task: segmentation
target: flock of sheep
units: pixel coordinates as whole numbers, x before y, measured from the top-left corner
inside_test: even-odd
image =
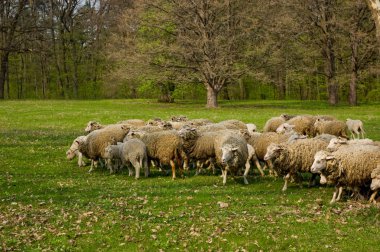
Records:
[[[269,175],[282,176],[285,181],[282,191],[286,190],[289,182],[302,182],[302,173],[312,173],[310,185],[316,184],[319,177],[320,184],[336,185],[331,203],[341,200],[343,189],[351,190],[352,196],[361,197],[369,196],[371,191],[370,202],[374,202],[380,185],[380,142],[364,138],[363,123],[359,120],[340,121],[331,116],[291,115],[284,114],[267,120],[262,133],[258,132],[255,124],[247,124],[238,120],[230,120],[214,123],[207,119],[196,119],[190,120],[184,116],[173,117],[168,121],[153,119],[146,122],[139,119],[126,120],[110,125],[102,125],[91,120],[85,129],[88,134],[75,139],[66,154],[69,161],[78,156],[78,166],[85,166],[82,156],[91,160],[90,173],[99,163],[105,165],[112,174],[123,167],[128,167],[130,177],[134,174],[137,180],[140,176],[141,168],[148,177],[151,166],[161,169],[170,165],[173,179],[175,179],[177,170],[182,175],[184,170],[195,167],[197,175],[206,167],[214,172],[220,167],[224,185],[227,179],[227,173],[234,175],[243,175],[244,183],[248,184],[247,177],[253,162],[262,176],[264,176],[263,169],[269,168]]]

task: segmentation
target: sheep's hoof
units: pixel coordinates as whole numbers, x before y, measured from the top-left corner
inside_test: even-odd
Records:
[[[282,187],[282,192],[284,192],[288,189],[285,187],[283,189]]]
[[[335,204],[336,201],[332,200],[330,201],[330,205]]]
[[[248,185],[249,183],[245,178],[244,180],[244,184]]]

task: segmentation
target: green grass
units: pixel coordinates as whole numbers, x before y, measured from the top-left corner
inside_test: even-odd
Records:
[[[130,118],[150,119],[155,117],[168,118],[173,115],[186,115],[191,118],[208,118],[212,120],[236,119],[255,123],[261,129],[267,119],[282,113],[297,114],[329,114],[343,120],[347,118],[360,119],[364,122],[367,136],[380,141],[380,105],[376,104],[354,107],[338,106],[333,108],[322,102],[278,101],[266,101],[220,102],[221,108],[212,110],[205,109],[203,102],[181,101],[175,104],[163,104],[148,100],[103,100],[99,101],[1,101],[0,106],[0,244],[2,250],[37,251],[42,250],[67,251],[160,251],[184,250],[193,251],[280,251],[379,251],[380,210],[378,206],[347,200],[332,206],[328,203],[332,195],[333,187],[300,188],[292,183],[286,193],[280,192],[284,181],[268,177],[260,178],[256,172],[249,177],[250,185],[244,185],[241,178],[229,178],[225,187],[220,177],[211,175],[194,176],[192,172],[184,179],[171,180],[170,176],[165,176],[154,170],[153,176],[136,181],[124,172],[110,176],[106,170],[98,170],[91,174],[87,174],[88,167],[78,169],[76,161],[66,161],[65,153],[74,138],[82,134],[88,120],[96,120],[106,124]],[[228,207],[222,208],[217,202],[228,203]]]

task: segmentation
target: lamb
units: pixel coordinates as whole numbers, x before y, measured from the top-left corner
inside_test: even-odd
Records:
[[[93,131],[87,135],[85,140],[81,139],[78,143],[78,150],[86,157],[92,160],[91,165],[89,172],[93,172],[94,163],[100,159],[104,159],[105,155],[105,149],[108,145],[115,144],[122,141],[127,133],[128,133],[130,129],[128,126],[120,124],[109,126],[105,128]],[[111,166],[109,167],[111,174],[113,171]]]
[[[144,167],[145,173],[145,177],[148,177],[149,173],[147,153],[146,146],[141,140],[137,139],[132,139],[122,143],[118,143],[117,145],[109,145],[105,150],[105,158],[109,159],[109,161],[116,159],[121,160],[123,166],[128,166],[129,170],[129,176],[134,175],[128,164],[130,163],[135,169],[135,178],[139,180],[140,174],[140,169]]]
[[[316,173],[321,173],[326,179],[327,183],[334,184],[336,189],[330,202],[332,204],[340,200],[342,193],[344,187],[359,188],[369,184],[371,180],[371,174],[375,169],[380,160],[380,147],[372,145],[353,145],[347,148],[342,148],[332,153],[325,151],[320,151],[315,154],[314,161],[311,167],[311,172]],[[375,197],[371,195],[371,199]]]
[[[346,147],[352,145],[376,145],[376,144],[373,140],[369,139],[360,139],[348,140],[344,138],[338,137],[340,138],[335,137],[331,139],[327,148],[328,151],[333,152],[337,150],[342,147]]]
[[[353,139],[355,139],[355,137],[356,135],[359,140],[361,134],[362,139],[363,137],[364,139],[364,133],[365,135],[363,124],[364,123],[360,120],[353,120],[348,118],[347,120],[346,118],[346,123],[347,127],[350,132]]]
[[[372,171],[371,175],[371,179],[372,179],[370,187],[372,191],[374,191],[370,198],[370,202],[372,202],[376,203],[375,198],[377,194],[379,189],[380,189],[380,163],[378,163],[377,166],[377,168]]]
[[[67,159],[70,160],[72,160],[76,155],[78,158],[78,166],[81,167],[86,165],[84,161],[83,162],[83,157],[82,153],[78,150],[79,146],[79,142],[81,141],[85,141],[86,140],[86,136],[78,136],[73,142],[69,149],[66,153]]]
[[[239,135],[233,134],[229,134],[228,133],[219,134],[215,141],[215,151],[216,161],[222,168],[223,185],[227,184],[226,183],[227,177],[227,173],[230,172],[234,175],[236,175],[239,169],[245,165],[247,161],[248,155],[247,143],[243,137]],[[244,179],[244,181],[247,185],[246,175],[248,174],[248,170],[246,168]]]
[[[263,132],[275,132],[276,130],[281,124],[286,122],[286,119],[284,117],[280,116],[281,117],[273,117],[268,120],[265,124],[263,130]]]
[[[348,138],[347,133],[347,126],[344,122],[340,121],[326,121],[322,119],[317,119],[314,124],[315,133],[317,134],[321,134],[325,133],[329,134],[346,138]]]
[[[176,163],[180,170],[182,176],[182,159],[184,159],[187,165],[187,158],[183,151],[182,145],[182,141],[177,131],[173,130],[168,130],[156,132],[147,133],[139,130],[134,130],[128,133],[128,138],[138,138],[146,145],[147,153],[149,159],[159,161],[161,165],[170,165],[172,170],[172,179],[174,180],[176,177]]]
[[[301,139],[289,144],[286,143],[278,144],[273,143],[268,146],[266,156],[265,154],[264,160],[272,160],[274,169],[276,170],[278,174],[284,176],[285,183],[281,191],[286,191],[289,179],[292,178],[299,173],[306,172],[310,172],[310,168],[314,160],[315,153],[326,148],[328,143],[325,141],[317,139]],[[314,175],[311,181],[314,180],[316,175]]]

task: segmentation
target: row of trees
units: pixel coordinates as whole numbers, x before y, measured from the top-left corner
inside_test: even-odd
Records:
[[[188,98],[199,98],[199,94],[207,95],[207,107],[218,107],[217,98],[222,94],[224,98],[265,98],[326,99],[333,105],[345,96],[351,105],[357,105],[359,95],[360,99],[380,97],[379,61],[380,39],[380,0],[355,0],[351,1],[333,0],[257,0],[253,1],[235,0],[193,0],[189,1],[175,0],[69,0],[30,1],[15,0],[0,2],[0,98],[58,98],[139,97],[159,94],[162,101],[172,101],[174,96]]]

